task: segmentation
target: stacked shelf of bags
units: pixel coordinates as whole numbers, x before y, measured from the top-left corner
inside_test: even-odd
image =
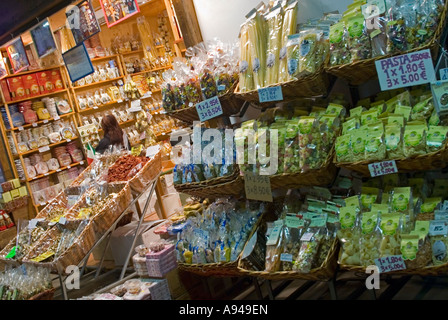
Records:
[[[260,102],[258,89],[280,86],[282,90],[283,100],[290,100],[299,97],[307,97],[320,96],[327,93],[331,80],[323,69],[329,58],[329,26],[328,21],[317,26],[304,26],[297,30],[296,23],[297,15],[300,8],[297,1],[289,1],[272,7],[263,5],[253,9],[247,16],[247,20],[242,26],[240,32],[240,67],[239,84],[235,91],[237,97],[257,104]]]
[[[237,57],[238,48],[236,44],[226,43],[216,40],[201,43],[193,47],[188,48],[187,53],[188,60],[184,62],[180,60],[174,61],[172,70],[169,70],[163,73],[164,82],[162,86],[162,105],[166,112],[171,116],[189,123],[200,120],[196,105],[201,102],[218,96],[224,116],[230,116],[239,112],[244,102],[236,98],[233,92],[238,83],[238,55]]]
[[[286,189],[304,186],[327,186],[333,182],[337,171],[332,161],[334,153],[334,142],[340,131],[340,125],[345,117],[346,110],[341,104],[322,102],[328,105],[324,107],[309,107],[302,104],[270,109],[261,114],[258,120],[242,122],[241,128],[235,131],[235,144],[237,149],[237,155],[243,159],[240,163],[245,163],[239,167],[242,173],[247,172],[260,173],[262,169],[270,175],[271,189]],[[259,152],[255,165],[249,164],[253,151],[251,147],[250,138],[246,133],[255,132],[254,145],[262,145],[267,141],[266,153],[272,161],[267,164],[261,164]],[[278,143],[277,154],[273,148],[274,134]],[[244,150],[244,154],[238,152],[238,150]],[[278,166],[273,165],[278,159]]]
[[[95,234],[104,234],[117,220],[132,201],[133,197],[132,192],[136,193],[141,192],[148,183],[156,177],[161,168],[157,166],[157,155],[151,158],[135,156],[119,151],[101,157],[101,160],[94,161],[82,175],[40,211],[35,220],[29,221],[18,233],[17,239],[13,239],[0,253],[0,259],[4,262],[10,264],[17,264],[21,262],[49,267],[56,272],[58,266],[78,265],[95,244]]]
[[[337,237],[337,232],[339,228],[338,212],[343,202],[343,197],[337,194],[336,189],[331,190],[318,187],[303,187],[299,189],[290,189],[284,199],[279,199],[280,205],[273,216],[257,229],[256,239],[247,244],[244,256],[239,260],[238,269],[242,274],[274,280],[300,279],[318,281],[330,281],[334,276],[338,267],[337,260],[340,246]]]
[[[375,64],[377,60],[394,56],[426,49],[430,49],[433,59],[436,59],[439,49],[439,44],[446,22],[447,8],[448,4],[443,0],[413,1],[409,0],[404,1],[386,0],[383,7],[373,12],[364,12],[359,2],[355,5],[351,5],[344,14],[337,17],[330,27],[329,39],[330,43],[330,60],[326,69],[328,73],[347,80],[354,85],[358,85],[370,79],[375,78],[377,74]]]
[[[446,218],[447,212],[446,173],[439,171],[431,171],[424,173],[396,174],[368,180],[363,185],[360,193],[344,199],[345,205],[339,209],[340,228],[337,233],[341,246],[338,262],[342,270],[359,271],[364,272],[367,266],[374,265],[376,259],[398,255],[402,257],[404,263],[403,270],[392,271],[391,274],[399,274],[436,276],[447,273],[448,263],[446,245],[447,234],[446,230],[447,222]]]
[[[178,265],[180,269],[201,275],[210,276],[235,276],[240,275],[238,268],[238,262],[241,257],[245,244],[252,236],[255,231],[265,218],[269,211],[269,204],[256,201],[242,200],[234,198],[220,198],[211,203],[206,201],[186,205],[182,217],[178,217],[166,228],[168,233],[177,234],[178,238],[175,248],[177,256]]]
[[[448,163],[447,143],[446,139],[448,128],[438,116],[431,91],[428,86],[421,86],[411,90],[398,90],[394,92],[383,92],[377,96],[363,99],[356,108],[350,110],[350,117],[342,125],[342,135],[336,138],[334,162],[336,166],[346,168],[360,173],[366,176],[370,176],[369,164],[390,160],[395,160],[398,172],[423,171],[446,167]]]

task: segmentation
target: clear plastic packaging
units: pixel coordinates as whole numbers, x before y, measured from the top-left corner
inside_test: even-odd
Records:
[[[361,223],[360,253],[360,261],[362,266],[375,265],[375,259],[380,258],[380,253],[379,249],[381,244],[382,236],[380,226],[380,215],[378,212],[370,211],[362,214]]]
[[[385,126],[385,142],[387,153],[387,159],[399,159],[404,157],[403,143],[402,132],[402,127],[394,124],[389,124]]]
[[[361,14],[359,14],[348,18],[347,22],[348,38],[348,46],[350,49],[350,62],[371,58],[371,46],[369,37],[366,25],[364,16]]]
[[[341,65],[349,63],[351,59],[350,52],[348,45],[347,39],[348,33],[346,29],[345,22],[341,21],[330,27],[330,34],[329,38],[330,44],[330,60],[329,62],[331,66]]]
[[[284,14],[282,27],[281,38],[281,42],[279,54],[279,71],[278,82],[281,83],[288,81],[290,79],[288,71],[287,45],[288,40],[288,36],[292,35],[296,33],[297,20],[298,6],[298,0],[288,2],[286,7],[284,10]]]
[[[271,9],[271,11],[265,15],[267,30],[267,40],[266,63],[266,72],[265,85],[267,86],[278,83],[279,71],[279,56],[282,43],[282,28],[283,18],[282,9],[279,3],[278,5]]]
[[[403,146],[404,150],[404,154],[406,157],[410,157],[418,155],[422,155],[426,154],[426,135],[427,129],[425,125],[407,125],[404,130]]]
[[[380,248],[380,257],[384,257],[394,255],[400,255],[401,234],[403,226],[403,221],[402,214],[398,213],[388,213],[382,215],[381,219],[381,223],[382,237]]]
[[[338,229],[337,235],[342,247],[339,259],[339,263],[346,265],[360,265],[360,250],[359,246],[361,234],[360,222],[359,213],[359,206],[348,206],[340,208],[339,220],[340,218],[341,227],[339,231]]]

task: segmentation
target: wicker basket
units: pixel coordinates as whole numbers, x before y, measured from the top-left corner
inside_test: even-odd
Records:
[[[70,265],[78,265],[95,243],[95,235],[92,222],[89,222],[81,233],[71,246],[67,249],[59,256],[51,262],[35,262],[30,260],[38,256],[46,251],[62,232],[60,228],[56,227],[49,229],[45,234],[23,259],[22,262],[26,264],[30,264],[36,266],[45,267],[50,269],[54,272],[58,272],[58,266],[64,270]],[[76,229],[81,221],[72,221],[67,223],[65,227],[69,228]]]
[[[233,93],[237,85],[236,83],[226,94],[219,96],[221,107],[223,112],[223,116],[231,116],[237,113],[241,110],[242,105],[244,104],[244,100],[242,100]],[[171,111],[167,111],[168,115],[175,118],[186,122],[191,123],[195,121],[200,121],[200,119],[195,106],[192,106],[187,108],[178,110]]]
[[[289,280],[298,279],[318,281],[328,281],[334,278],[337,270],[338,265],[337,261],[339,249],[339,243],[337,239],[334,240],[326,258],[320,267],[312,269],[309,273],[302,273],[294,271],[279,271],[275,272],[259,271],[253,271],[248,269],[240,259],[239,263],[238,268],[243,275],[258,277],[271,280]]]
[[[329,77],[322,66],[318,71],[312,74],[304,76],[299,79],[278,84],[267,86],[267,88],[271,87],[282,86],[283,101],[293,100],[299,97],[305,97],[307,98],[327,94],[330,82]],[[258,90],[253,90],[246,92],[239,92],[239,87],[237,87],[235,93],[238,98],[254,103],[255,105],[264,106],[272,103],[259,103],[259,97]]]
[[[231,175],[224,176],[215,178],[208,180],[197,182],[181,184],[176,184],[174,185],[175,189],[179,192],[183,192],[183,190],[191,189],[208,187],[209,186],[221,184],[235,180],[240,174],[239,166],[238,165],[234,165],[234,169]]]
[[[416,156],[408,158],[396,159],[395,160],[399,172],[411,172],[426,171],[444,168],[448,165],[448,142],[443,148],[435,152],[430,153],[423,155]],[[348,169],[354,171],[358,172],[365,176],[370,176],[368,165],[375,162],[381,162],[379,161],[362,161],[350,163],[344,162],[336,162],[336,155],[334,158],[334,162],[336,166]]]
[[[158,174],[162,171],[162,167],[161,152],[158,152],[154,157],[150,159],[138,173],[131,179],[128,182],[132,191],[139,194],[143,192],[146,188],[149,183],[156,178]]]
[[[202,187],[190,188],[186,188],[180,191],[178,190],[180,192],[194,196],[200,198],[208,198],[212,199],[217,198],[223,196],[238,196],[242,194],[244,190],[244,181],[242,176],[238,175],[235,179],[223,183]]]
[[[130,204],[132,200],[132,195],[129,184],[121,183],[113,183],[105,186],[108,194],[114,193],[118,194],[114,198],[108,201],[92,218],[95,232],[101,234],[108,230]],[[80,201],[70,209],[66,216],[67,216],[69,221],[77,221],[72,217],[77,214],[78,210],[86,205],[86,198],[87,194],[85,194]]]
[[[224,277],[228,277],[241,276],[244,274],[239,270],[238,265],[239,261],[244,251],[243,249],[235,261],[229,262],[212,263],[204,264],[190,264],[182,263],[178,262],[178,268],[182,270],[197,274],[203,276]],[[247,242],[250,239],[258,228],[258,227],[264,220],[265,214],[262,214],[255,225],[247,238]]]
[[[54,206],[58,206],[67,207],[68,203],[68,196],[70,195],[74,195],[79,196],[79,201],[81,200],[83,193],[87,191],[89,189],[87,188],[82,188],[78,186],[70,186],[66,188],[65,189],[65,190],[61,192],[54,198],[37,214],[36,218],[40,218],[47,219],[47,218],[52,210],[53,210]]]
[[[28,299],[29,300],[53,300],[54,293],[56,289],[54,288],[50,289],[49,289],[35,295]]]
[[[375,61],[393,56],[395,55],[386,55],[373,58],[357,61],[349,64],[334,66],[326,68],[326,71],[331,74],[346,80],[353,85],[358,85],[377,77],[377,73],[375,65]],[[433,38],[427,45],[401,53],[395,54],[396,55],[413,52],[426,49],[430,49],[433,59],[437,58],[439,50],[439,40],[443,32],[446,22],[448,3],[447,1],[441,14],[440,22]]]
[[[305,186],[326,186],[334,182],[337,172],[337,168],[332,162],[334,151],[332,150],[329,154],[326,160],[321,168],[309,170],[302,173],[289,173],[274,175],[270,177],[271,189],[284,189],[299,188]]]

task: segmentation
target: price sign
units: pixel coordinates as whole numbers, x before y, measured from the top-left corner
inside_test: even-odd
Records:
[[[245,190],[247,199],[271,202],[273,201],[270,180],[269,176],[259,175],[254,174],[250,172],[245,172],[244,176],[245,186]]]
[[[223,114],[222,107],[219,98],[216,96],[196,104],[196,109],[199,116],[201,122],[204,121],[214,118],[222,114]]]
[[[98,109],[98,106],[94,106],[93,109],[96,109],[94,110]]]
[[[281,86],[276,86],[274,87],[262,88],[258,89],[259,99],[260,103],[267,102],[278,101],[282,101],[283,99],[282,89]]]
[[[33,123],[32,124],[33,127],[37,127],[39,125],[35,122]]]
[[[142,110],[141,104],[141,100],[139,99],[137,100],[135,100],[131,101],[131,106],[129,110],[131,112],[137,112]]]
[[[44,125],[45,124],[49,122],[48,120],[43,120]]]
[[[84,161],[80,161],[80,165],[84,165]]]
[[[19,131],[23,131],[25,129],[21,126],[19,127],[18,128]]]
[[[69,165],[68,164],[67,169],[71,169],[71,166]]]
[[[45,146],[43,147],[42,147],[38,149],[40,153],[46,152],[50,150],[49,146]]]
[[[71,142],[71,139],[66,139],[66,142]]]
[[[60,120],[60,116],[56,116],[52,119],[56,120]]]
[[[160,146],[158,145],[154,146],[152,146],[147,148],[146,153],[146,157],[151,158],[155,156],[159,151],[160,150]]]
[[[123,101],[124,100],[121,99],[117,100],[117,103],[122,103]]]
[[[398,88],[418,85],[428,83],[435,81],[435,73],[432,58],[429,49],[419,51],[384,59],[378,60],[375,63],[378,76],[382,92],[383,91]]]
[[[443,68],[439,70],[440,80],[448,80],[448,68]]]
[[[381,273],[383,273],[400,270],[405,270],[406,266],[401,255],[396,255],[394,256],[389,256],[376,259],[375,258],[375,263]]]
[[[61,169],[57,169],[56,172],[61,172]]]
[[[375,177],[389,174],[398,173],[398,171],[395,160],[392,160],[388,161],[384,161],[382,162],[369,164],[368,166],[371,176],[371,177]]]

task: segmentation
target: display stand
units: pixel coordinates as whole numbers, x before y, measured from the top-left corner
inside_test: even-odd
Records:
[[[118,282],[113,283],[109,286],[113,287],[116,286],[119,282],[124,280],[127,269],[137,238],[139,232],[152,197],[155,191],[155,187],[160,176],[160,172],[155,178],[150,181],[142,192],[137,194],[133,193],[133,200],[113,224],[95,243],[78,265],[81,269],[80,273],[80,282],[82,282],[88,274],[84,274],[88,259],[95,248],[96,248],[106,239],[106,244],[102,253],[100,261],[95,272],[95,275],[93,279],[88,281],[95,281],[101,273],[105,255],[110,243],[112,233],[115,231],[118,223],[131,209],[135,204],[139,217],[139,221],[133,237],[132,244],[127,254],[127,258],[121,270],[121,273]],[[65,272],[58,265],[58,276],[60,283],[62,294],[64,300],[68,300],[67,290],[65,285],[66,275],[64,278]],[[145,201],[143,212],[140,208],[138,200],[148,192],[149,191],[147,199]],[[135,272],[125,279],[136,276]]]

